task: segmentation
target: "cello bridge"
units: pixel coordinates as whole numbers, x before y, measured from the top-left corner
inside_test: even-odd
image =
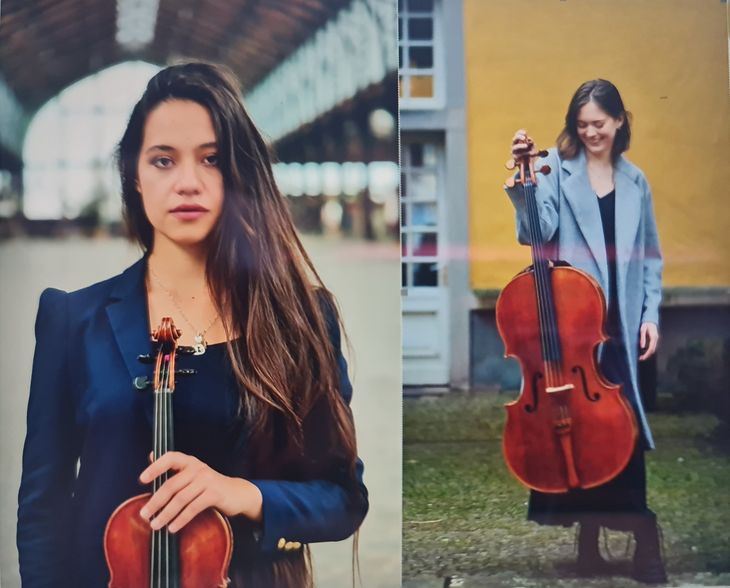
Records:
[[[566,384],[561,386],[546,387],[545,390],[548,394],[554,394],[575,389],[573,384]]]

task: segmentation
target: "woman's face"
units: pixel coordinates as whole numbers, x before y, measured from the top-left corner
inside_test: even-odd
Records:
[[[624,117],[614,118],[609,115],[595,102],[589,101],[579,109],[577,119],[577,130],[578,136],[587,151],[596,156],[610,156],[616,134],[624,122]]]
[[[224,194],[223,177],[218,166],[216,136],[210,116],[206,108],[195,102],[184,100],[171,100],[162,103],[150,112],[145,124],[137,171],[138,185],[145,213],[154,230],[154,244],[164,239],[185,247],[203,245],[222,212]]]

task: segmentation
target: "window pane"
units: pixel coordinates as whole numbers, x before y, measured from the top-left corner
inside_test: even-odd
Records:
[[[408,255],[407,250],[407,248],[408,234],[404,233],[401,233],[401,255],[404,257]]]
[[[408,8],[410,12],[433,12],[433,0],[409,0],[408,4]]]
[[[423,145],[423,165],[425,166],[432,167],[436,166],[437,160],[437,149],[435,144],[431,143],[427,143]]]
[[[420,263],[412,264],[414,272],[413,275],[413,286],[438,286],[438,278],[437,263],[433,262],[434,263]]]
[[[398,39],[401,40],[403,39],[403,21],[400,17],[398,20]]]
[[[437,256],[438,252],[437,233],[414,233],[413,236],[414,243],[413,256],[425,257],[428,256]]]
[[[405,262],[401,264],[402,274],[401,276],[402,280],[402,287],[407,287],[408,285],[407,280],[407,276],[408,266]]]
[[[408,195],[407,186],[407,179],[406,175],[402,173],[401,176],[401,183],[400,187],[401,195],[405,197],[409,196]]]
[[[410,188],[408,194],[408,196],[418,200],[435,200],[436,198],[437,181],[436,174],[432,172],[425,172],[415,173],[415,172],[410,175]]]
[[[403,67],[403,61],[402,57],[403,51],[403,47],[399,45],[398,50],[398,67],[401,68]]]
[[[407,224],[407,214],[406,216],[407,205],[405,204],[401,204],[401,213],[400,222],[401,226],[406,226]]]
[[[416,98],[430,98],[434,96],[433,83],[433,76],[425,76],[414,76],[410,77],[410,89],[409,96]]]
[[[414,203],[412,206],[412,213],[411,226],[437,226],[437,207],[436,203]]]
[[[409,47],[409,59],[408,66],[411,68],[433,68],[433,47],[417,47]]]
[[[409,163],[411,167],[423,167],[423,151],[424,145],[420,143],[414,143],[409,146],[409,151],[410,159]]]
[[[408,18],[408,37],[412,40],[431,40],[433,37],[433,19],[429,17]]]

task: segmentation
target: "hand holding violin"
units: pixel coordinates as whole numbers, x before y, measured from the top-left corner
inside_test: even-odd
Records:
[[[171,451],[164,454],[143,471],[139,478],[141,482],[147,484],[165,472],[174,473],[152,496],[139,513],[146,521],[151,519],[150,526],[154,531],[167,525],[170,532],[177,532],[193,519],[197,514],[212,506],[227,516],[242,515],[255,522],[261,522],[263,498],[259,489],[249,481],[241,478],[229,477],[217,472],[195,457],[179,452]]]

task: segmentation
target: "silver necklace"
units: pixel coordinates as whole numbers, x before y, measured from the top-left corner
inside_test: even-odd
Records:
[[[191,328],[195,332],[193,350],[194,348],[194,355],[203,355],[206,351],[208,343],[205,339],[205,335],[210,328],[220,319],[219,315],[216,315],[210,322],[206,328],[201,331],[196,328],[188,318],[178,302],[176,297],[172,291],[166,287],[157,274],[152,269],[148,264],[150,274],[158,284],[166,293],[178,311],[183,319]]]

